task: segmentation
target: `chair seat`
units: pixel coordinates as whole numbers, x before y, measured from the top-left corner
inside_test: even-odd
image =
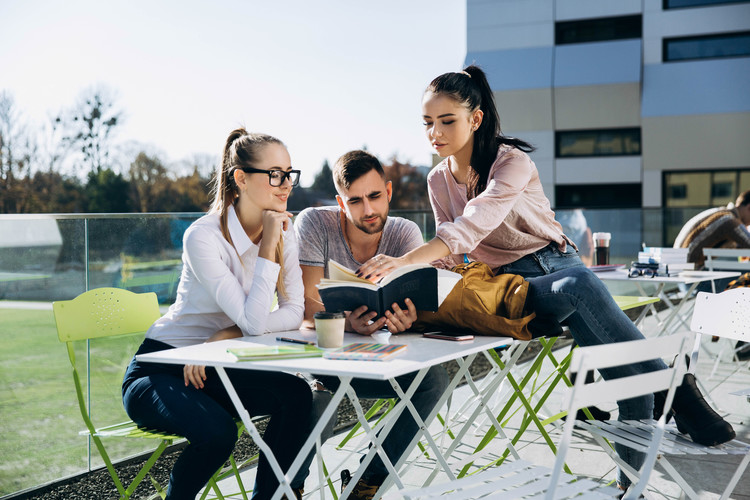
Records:
[[[132,421],[127,421],[121,423],[95,429],[94,435],[98,437],[126,437],[137,438],[156,439],[174,441],[172,440],[184,439],[182,436],[171,434],[157,430],[138,426]],[[91,433],[87,430],[81,430],[78,435],[86,436]]]
[[[647,444],[652,441],[656,420],[628,421],[623,422],[612,420],[607,421],[577,421],[576,426],[614,442],[622,443],[637,449],[642,446],[641,451],[645,451]],[[735,455],[747,455],[750,451],[750,444],[735,440],[716,446],[708,446],[696,443],[678,431],[673,422],[665,428],[665,432],[659,447],[661,453],[676,455],[688,454],[693,455],[724,455],[728,454]]]
[[[398,492],[400,497],[415,499],[426,499],[453,497],[464,499],[484,498],[501,499],[499,498],[522,499],[543,498],[548,488],[552,471],[550,468],[539,466],[523,460],[518,460],[496,467],[492,467],[465,477],[446,483],[436,484],[425,488]],[[586,478],[579,478],[566,474],[555,491],[555,499],[580,498],[614,498],[623,493],[620,489]]]

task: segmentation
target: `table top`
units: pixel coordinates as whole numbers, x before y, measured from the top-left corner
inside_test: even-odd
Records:
[[[387,333],[379,333],[369,337],[351,333],[345,333],[344,345],[355,342],[373,342],[403,344],[408,345],[405,353],[389,360],[379,361],[329,360],[320,357],[258,361],[238,361],[228,352],[226,348],[268,345],[291,345],[275,339],[280,336],[309,340],[315,340],[315,332],[308,330],[283,331],[251,337],[246,337],[166,350],[137,356],[138,361],[177,364],[194,364],[230,368],[272,371],[303,372],[323,375],[348,376],[378,380],[386,380],[427,367],[514,342],[512,338],[502,337],[476,336],[472,341],[454,341],[424,338],[421,334],[405,333],[394,335]]]
[[[717,279],[732,278],[740,275],[740,272],[704,271],[685,271],[673,276],[662,276],[648,277],[642,276],[630,278],[626,269],[595,273],[600,279],[605,280],[621,281],[624,280],[657,283],[677,283],[690,284]]]
[[[630,309],[658,302],[662,299],[655,297],[630,296],[612,296],[619,308],[624,311]]]

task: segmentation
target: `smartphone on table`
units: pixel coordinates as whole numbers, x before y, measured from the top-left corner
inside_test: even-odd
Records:
[[[458,334],[454,335],[439,333],[424,333],[423,336],[427,338],[431,338],[443,340],[458,341],[462,341],[473,340],[474,336],[470,334]]]

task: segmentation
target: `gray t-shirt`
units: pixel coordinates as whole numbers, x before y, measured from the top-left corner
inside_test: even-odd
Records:
[[[341,228],[340,219],[341,212],[339,206],[327,206],[307,208],[297,215],[294,226],[298,238],[299,252],[299,261],[301,265],[324,267],[324,276],[328,278],[327,261],[331,259],[355,271],[362,263],[355,260],[346,242]],[[389,216],[384,227],[383,234],[376,253],[395,257],[399,257],[424,243],[417,223],[402,218]]]

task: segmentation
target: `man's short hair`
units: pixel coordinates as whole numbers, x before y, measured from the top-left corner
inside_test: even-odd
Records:
[[[735,206],[738,207],[750,204],[750,190],[749,190],[742,192],[738,197],[735,203]]]
[[[372,170],[376,170],[379,175],[385,180],[385,173],[382,165],[376,157],[366,151],[360,150],[355,150],[346,153],[339,158],[336,162],[333,169],[333,175],[334,183],[340,194],[343,189],[349,189],[355,181]]]

